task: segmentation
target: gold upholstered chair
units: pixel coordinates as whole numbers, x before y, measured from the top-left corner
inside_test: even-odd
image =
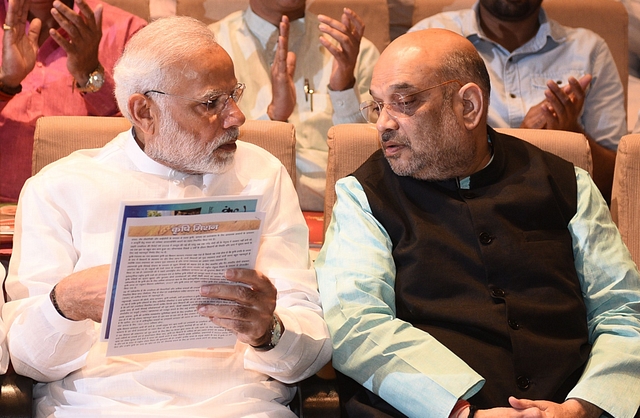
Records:
[[[616,158],[612,193],[611,210],[612,216],[617,225],[623,240],[629,249],[636,265],[640,265],[640,134],[631,134],[623,137],[620,142]]]
[[[34,137],[34,145],[32,169],[32,174],[36,173],[46,165],[63,157],[78,149],[102,147],[119,133],[129,129],[131,125],[127,119],[120,117],[64,116],[41,117],[37,122]],[[239,139],[262,147],[277,157],[286,168],[292,179],[296,179],[295,156],[295,131],[293,125],[282,122],[249,120],[241,126]]]

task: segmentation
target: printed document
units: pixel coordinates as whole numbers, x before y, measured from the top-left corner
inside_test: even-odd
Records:
[[[102,326],[102,339],[108,341],[107,356],[144,353],[165,350],[234,346],[236,338],[233,333],[214,324],[197,313],[198,304],[225,304],[233,302],[201,297],[199,291],[202,284],[229,283],[223,276],[227,268],[254,268],[265,214],[256,211],[259,201],[257,196],[228,196],[212,198],[183,200],[176,202],[124,202],[121,211],[120,235],[112,264]]]

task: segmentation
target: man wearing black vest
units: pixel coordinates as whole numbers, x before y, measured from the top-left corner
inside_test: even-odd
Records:
[[[325,317],[334,341],[333,366],[353,383],[351,394],[341,393],[348,415],[359,417],[575,417],[633,417],[640,404],[640,277],[597,189],[586,171],[518,139],[497,133],[486,125],[490,82],[485,66],[469,40],[446,30],[430,29],[401,36],[384,51],[374,70],[370,91],[374,100],[360,105],[364,116],[378,128],[382,145],[353,175],[336,182],[337,203],[316,268]]]

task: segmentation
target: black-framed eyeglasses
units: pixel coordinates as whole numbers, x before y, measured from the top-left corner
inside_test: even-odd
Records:
[[[212,96],[205,100],[199,99],[195,99],[175,94],[172,94],[157,90],[149,90],[143,93],[146,97],[150,93],[154,93],[167,96],[180,98],[186,100],[201,104],[201,105],[205,106],[208,113],[217,114],[221,113],[227,105],[229,99],[232,99],[236,103],[238,103],[242,96],[245,89],[245,84],[238,82],[230,93],[223,93]]]
[[[415,97],[417,95],[426,91],[452,83],[457,83],[462,87],[462,83],[458,80],[454,79],[435,85],[407,95],[397,94],[392,95],[392,101],[387,103],[380,101],[369,100],[365,101],[360,104],[360,112],[367,122],[375,124],[378,120],[383,109],[386,108],[389,115],[395,119],[405,117],[413,116],[419,107],[426,100],[421,100]]]

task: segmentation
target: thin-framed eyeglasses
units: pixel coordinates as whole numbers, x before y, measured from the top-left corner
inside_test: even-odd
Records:
[[[191,101],[205,106],[207,113],[218,114],[222,112],[231,98],[236,103],[238,103],[242,96],[245,89],[245,84],[238,82],[230,93],[223,93],[212,96],[205,100],[189,98],[181,95],[167,93],[159,90],[149,90],[143,93],[146,97],[149,93],[153,93],[167,96],[181,98],[181,99]]]
[[[375,124],[378,120],[383,109],[386,108],[389,115],[395,119],[405,117],[410,117],[416,112],[420,105],[426,101],[416,98],[416,95],[438,87],[453,83],[457,83],[462,87],[462,83],[458,80],[454,79],[435,85],[407,95],[403,95],[398,93],[392,95],[392,101],[387,103],[380,101],[369,100],[365,101],[360,104],[360,111],[365,120],[370,123]]]

